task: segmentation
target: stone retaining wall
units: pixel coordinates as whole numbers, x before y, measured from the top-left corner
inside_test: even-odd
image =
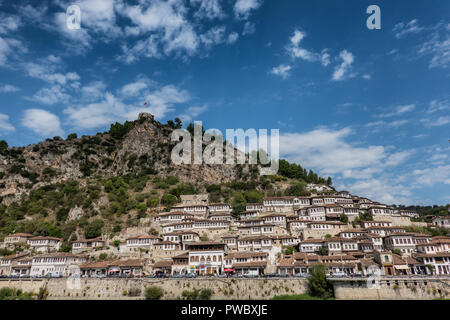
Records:
[[[146,288],[154,285],[162,288],[165,292],[164,299],[180,299],[184,290],[203,289],[212,289],[214,293],[211,299],[271,299],[274,295],[295,294],[307,293],[307,281],[303,279],[193,279],[88,279],[81,278],[80,280],[60,278],[62,279],[1,279],[0,283],[0,287],[9,287],[37,293],[41,287],[46,287],[49,293],[48,299],[130,299],[129,293],[140,291],[141,295],[133,297],[135,299],[142,299]]]

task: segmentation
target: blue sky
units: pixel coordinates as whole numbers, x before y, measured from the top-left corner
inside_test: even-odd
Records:
[[[0,0],[0,138],[15,146],[27,145],[55,135],[66,136],[70,133],[93,134],[107,130],[111,122],[135,119],[140,111],[152,112],[162,123],[179,116],[185,123],[199,119],[209,128],[280,129],[281,156],[333,178],[336,187],[386,203],[409,204],[444,204],[450,202],[450,38],[450,1],[374,1],[352,0],[314,1],[222,0],[150,0],[12,1]],[[81,28],[73,31],[66,26],[66,8],[74,3],[81,8]],[[368,30],[366,8],[374,3],[381,8],[381,30]]]

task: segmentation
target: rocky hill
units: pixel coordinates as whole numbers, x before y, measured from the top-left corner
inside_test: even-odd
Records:
[[[112,124],[109,131],[92,136],[79,137],[71,133],[65,140],[58,137],[24,147],[8,148],[6,141],[0,141],[0,238],[11,232],[24,232],[62,237],[66,240],[97,235],[99,231],[118,232],[124,227],[138,226],[140,219],[145,218],[158,207],[166,207],[178,202],[180,194],[208,193],[212,202],[226,201],[232,204],[236,211],[242,210],[247,202],[260,202],[265,195],[299,195],[305,193],[306,182],[331,184],[331,178],[326,180],[296,164],[281,160],[279,176],[259,176],[259,165],[175,165],[170,158],[171,151],[177,142],[170,141],[173,129],[181,127],[181,122],[175,125],[173,121],[163,124],[155,120],[151,114],[142,113],[136,121]]]

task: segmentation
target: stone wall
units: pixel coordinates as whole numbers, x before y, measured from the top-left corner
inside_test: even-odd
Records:
[[[214,293],[212,299],[224,300],[237,299],[271,299],[274,295],[297,294],[307,293],[307,279],[282,279],[163,279],[83,279],[0,279],[0,288],[7,287],[20,289],[24,291],[38,293],[41,287],[46,287],[49,293],[48,299],[143,299],[146,288],[152,286],[160,287],[165,291],[163,299],[180,299],[183,291],[197,289],[212,289]],[[419,279],[407,278],[389,278],[389,285],[386,279],[379,282],[379,288],[367,288],[367,280],[361,279],[353,281],[347,280],[332,280],[336,299],[362,300],[367,299],[386,300],[425,299],[450,298],[450,279],[423,278]],[[141,292],[136,296],[129,296],[133,292]]]
[[[441,298],[450,298],[450,279],[443,280],[422,278],[423,279],[390,278],[392,279],[379,281],[372,288],[368,287],[367,281],[363,280],[355,281],[333,280],[334,291],[336,299],[359,300],[408,300],[412,299],[419,300],[427,300]]]
[[[8,280],[0,279],[0,287],[9,287],[37,293],[41,287],[46,287],[49,293],[48,299],[142,299],[146,288],[154,285],[162,288],[165,292],[163,299],[180,299],[184,290],[203,289],[212,289],[214,292],[212,299],[271,299],[274,295],[295,294],[307,293],[307,281],[303,279],[190,279],[89,279],[82,278],[78,280],[64,279],[12,279]],[[131,297],[127,294],[134,291],[140,291],[142,295],[135,297]]]
[[[374,215],[373,217],[374,221],[388,221],[392,222],[392,225],[395,226],[401,226],[399,227],[409,226],[411,225],[411,221],[410,217],[397,215]]]

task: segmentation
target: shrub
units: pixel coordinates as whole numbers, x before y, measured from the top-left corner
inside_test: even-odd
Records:
[[[214,292],[212,291],[214,290],[208,289],[203,289],[200,291],[199,298],[201,300],[210,300],[210,299]]]
[[[148,300],[158,300],[162,298],[164,294],[164,290],[159,287],[155,286],[150,286],[152,287],[146,288],[145,294],[145,298]]]

